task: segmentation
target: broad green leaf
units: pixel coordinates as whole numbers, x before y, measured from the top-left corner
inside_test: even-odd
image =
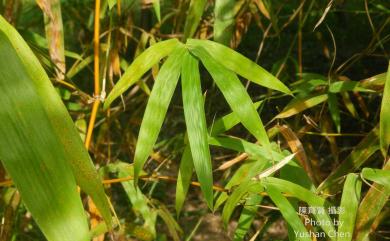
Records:
[[[135,59],[132,63],[126,70],[124,74],[116,84],[110,93],[105,101],[104,105],[104,109],[107,109],[114,100],[122,94],[130,87],[135,83],[150,69],[155,65],[163,58],[170,54],[173,50],[177,48],[181,48],[180,43],[177,39],[171,39],[169,40],[163,41],[153,45],[146,50]]]
[[[272,177],[267,177],[262,179],[263,185],[268,187],[272,185],[281,191],[307,203],[309,205],[313,207],[325,207],[329,206],[326,200],[310,191],[309,190],[298,185],[294,183],[284,180]],[[335,240],[335,237],[332,237],[335,231],[334,225],[327,225],[333,223],[329,216],[326,212],[322,213],[318,212],[314,214],[317,221],[321,223],[321,227],[326,233],[330,238],[331,240]]]
[[[364,241],[369,240],[369,234],[376,230],[373,227],[374,222],[388,201],[389,196],[390,194],[390,190],[389,186],[384,186],[375,183],[369,190],[361,202],[359,206],[357,217],[356,219],[354,236],[353,240],[360,241]],[[387,161],[383,169],[384,170],[390,171],[390,161]]]
[[[330,84],[329,88],[329,92],[334,93],[345,92],[345,91],[364,92],[374,92],[371,90],[367,89],[360,86],[360,82],[354,81],[338,81],[331,84]]]
[[[352,240],[352,237],[355,225],[356,217],[358,208],[360,201],[361,187],[362,183],[358,175],[352,173],[347,176],[344,186],[343,193],[341,198],[341,202],[340,206],[342,211],[340,212],[339,217],[340,224],[338,228],[338,232],[347,235],[339,235],[337,241],[348,241]]]
[[[378,136],[379,132],[378,127],[375,127],[352,151],[348,156],[317,188],[317,192],[323,192],[327,194],[332,194],[336,192],[341,189],[341,183],[345,179],[341,178],[351,172],[355,171],[369,159],[375,152],[379,150],[379,140]]]
[[[256,137],[259,142],[267,148],[271,146],[266,131],[249,95],[237,76],[231,71],[225,68],[217,62],[202,48],[193,48],[191,51],[200,58],[202,62],[212,77],[233,111],[240,120],[243,125],[250,133]]]
[[[381,152],[385,158],[387,155],[390,143],[390,89],[390,63],[389,61],[389,65],[386,78],[386,82],[384,88],[381,107],[380,118],[380,132],[379,134]]]
[[[228,69],[253,82],[259,85],[272,89],[280,91],[287,94],[291,94],[291,91],[279,80],[267,71],[249,59],[237,52],[221,44],[211,41],[205,40],[201,40],[189,39],[186,44],[191,51],[195,51],[200,48],[206,50],[211,57],[217,62],[221,65]]]
[[[23,201],[44,234],[49,241],[70,241],[75,240],[80,241],[89,239],[89,231],[86,216],[76,186],[71,164],[68,160],[73,156],[67,152],[72,150],[65,147],[63,142],[66,137],[70,141],[78,140],[79,148],[83,148],[81,140],[64,106],[41,66],[27,45],[14,29],[0,16],[0,88],[1,92],[0,99],[1,110],[0,115],[0,159],[21,194]],[[62,138],[59,134],[59,128],[66,129]],[[91,161],[83,156],[77,156],[82,161]],[[67,129],[68,126],[64,122],[71,123],[71,128]]]
[[[257,204],[258,205],[262,202],[263,198],[263,197],[257,194],[250,194],[248,197],[247,201],[245,203],[240,215],[238,222],[237,227],[234,233],[233,241],[242,241],[247,233],[253,222],[257,213],[258,208]]]
[[[319,104],[324,102],[328,99],[328,95],[326,94],[321,94],[323,95],[311,96],[306,97],[303,99],[295,99],[288,104],[281,113],[280,113],[276,116],[273,118],[287,118],[299,113],[305,110],[313,107]]]
[[[182,155],[180,162],[178,177],[176,185],[176,199],[175,203],[176,213],[178,217],[179,215],[181,210],[190,185],[192,175],[194,167],[190,146],[187,144]]]
[[[213,180],[211,158],[208,143],[208,136],[203,97],[201,87],[198,60],[188,52],[184,56],[181,71],[182,94],[185,119],[189,143],[191,151],[194,168],[201,186],[202,191],[208,205],[212,210],[213,206]]]
[[[141,125],[135,152],[134,163],[134,171],[135,183],[137,184],[139,174],[142,168],[153,148],[161,128],[170,102],[177,84],[180,74],[181,61],[186,50],[183,46],[179,45],[168,58],[161,68],[157,77],[147,104]]]
[[[271,199],[279,209],[282,215],[288,224],[293,228],[294,232],[299,239],[299,240],[306,241],[311,241],[311,239],[305,227],[299,217],[296,211],[289,201],[282,195],[280,190],[276,187],[272,185],[266,185],[264,186],[267,192]]]
[[[263,187],[262,186],[259,182],[255,181],[247,181],[238,186],[232,193],[228,198],[222,212],[222,219],[225,226],[227,225],[232,214],[234,210],[240,202],[246,195],[250,194],[259,193],[263,191]]]
[[[367,180],[373,181],[381,185],[382,185],[390,190],[390,170],[385,170],[369,168],[363,168],[361,174],[364,179],[369,179]]]
[[[191,38],[195,33],[201,19],[207,0],[191,0],[189,7],[187,16],[184,28],[184,42],[187,38]]]
[[[148,199],[144,195],[139,188],[135,186],[133,180],[128,180],[130,181],[120,182],[127,195],[132,205],[132,208],[136,214],[140,214],[144,221],[143,227],[154,237],[156,236],[156,232],[155,227],[156,223],[157,213],[148,206]],[[110,164],[105,167],[109,172],[116,173],[118,178],[123,178],[131,176],[134,176],[134,172],[133,165],[124,162],[119,161]]]
[[[331,115],[333,121],[336,127],[338,133],[340,133],[341,128],[340,117],[340,111],[338,105],[337,97],[335,94],[329,93],[328,94],[328,105],[329,111]]]
[[[237,3],[238,4],[244,1],[228,0],[216,0],[214,10],[214,40],[227,46],[229,46],[230,42],[232,38],[234,29],[236,12],[239,11],[235,8]]]
[[[209,129],[210,131],[210,136],[216,136],[222,133],[227,131],[233,127],[240,123],[240,120],[234,112],[232,112],[222,117],[217,120],[211,125]],[[261,105],[263,101],[261,101],[254,103],[255,110],[256,109],[258,109],[260,105]]]

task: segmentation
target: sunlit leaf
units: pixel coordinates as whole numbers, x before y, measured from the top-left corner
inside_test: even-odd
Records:
[[[228,69],[253,82],[259,85],[272,89],[280,91],[287,94],[291,94],[291,91],[279,80],[267,71],[249,59],[237,52],[221,44],[212,41],[204,40],[200,40],[190,39],[186,42],[191,51],[201,48],[207,51],[209,55],[217,62],[221,65]]]
[[[134,163],[134,171],[135,183],[137,183],[138,176],[143,166],[151,152],[156,141],[164,120],[170,102],[177,84],[180,74],[180,68],[182,59],[186,49],[179,45],[168,58],[161,68],[157,77],[147,104],[145,112],[142,120],[135,152]]]
[[[235,74],[231,71],[225,68],[217,62],[202,48],[193,48],[191,51],[200,58],[202,62],[215,81],[231,108],[245,128],[256,137],[259,142],[267,148],[271,147],[267,134],[260,118],[255,108],[254,109],[253,103],[245,88]]]
[[[339,218],[340,224],[338,228],[338,232],[347,235],[340,235],[337,240],[340,241],[348,241],[352,240],[352,236],[354,229],[358,207],[360,202],[360,198],[361,188],[362,183],[358,175],[352,173],[348,175],[344,184],[343,193],[341,199],[340,210]]]
[[[130,87],[140,79],[143,75],[163,58],[170,54],[175,48],[180,48],[180,42],[176,39],[172,39],[163,41],[153,45],[146,50],[136,58],[128,68],[120,79],[115,85],[105,101],[104,108],[107,109],[114,100],[122,94]]]
[[[198,60],[189,53],[186,53],[182,61],[182,74],[181,78],[182,88],[183,105],[189,143],[191,150],[192,158],[195,170],[208,206],[212,209],[213,205],[213,180],[211,159],[208,144],[208,137],[203,98],[200,81],[200,76],[199,71]]]
[[[281,113],[274,117],[276,118],[287,118],[299,113],[305,110],[313,107],[319,104],[324,102],[328,99],[328,95],[327,94],[323,94],[321,95],[313,96],[309,96],[303,99],[295,99],[288,104]]]

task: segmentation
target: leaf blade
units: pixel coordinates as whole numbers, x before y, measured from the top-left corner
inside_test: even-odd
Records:
[[[211,159],[208,144],[208,136],[203,97],[200,82],[200,77],[198,64],[198,60],[189,53],[187,53],[183,59],[182,72],[182,91],[184,112],[189,144],[191,148],[192,159],[197,176],[200,183],[202,191],[209,207],[212,209],[213,205],[213,180]]]

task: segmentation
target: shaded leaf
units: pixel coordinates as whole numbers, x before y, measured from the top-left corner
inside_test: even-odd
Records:
[[[185,198],[187,194],[190,184],[194,166],[193,163],[190,146],[187,144],[182,155],[180,162],[178,177],[176,184],[176,199],[175,203],[176,213],[178,217],[183,206]]]
[[[329,111],[331,115],[333,121],[336,127],[338,133],[340,133],[341,128],[340,117],[340,112],[336,95],[331,93],[328,93],[328,103]]]
[[[237,2],[236,0],[216,0],[214,8],[214,40],[225,45],[229,46],[231,40],[233,35],[235,20],[236,11],[235,7]]]
[[[386,81],[383,94],[381,107],[380,118],[380,125],[379,129],[380,129],[379,133],[380,145],[381,151],[384,157],[386,158],[390,143],[390,104],[389,106],[390,100],[390,64],[389,62],[388,73],[387,71]]]
[[[195,33],[201,19],[207,0],[191,0],[189,7],[185,24],[184,29],[184,42],[187,38],[191,38]]]

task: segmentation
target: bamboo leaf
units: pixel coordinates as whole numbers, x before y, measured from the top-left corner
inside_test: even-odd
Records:
[[[245,196],[245,195],[257,193],[264,191],[262,186],[259,182],[253,181],[248,181],[239,185],[228,198],[222,212],[222,219],[225,226],[226,226],[233,212],[237,205]]]
[[[190,146],[186,145],[180,161],[180,165],[179,170],[178,177],[176,185],[176,199],[175,203],[176,213],[178,217],[183,206],[185,198],[187,194],[190,184],[194,166],[192,158]]]
[[[361,174],[364,179],[367,179],[375,182],[381,185],[382,185],[390,190],[390,170],[385,170],[369,168],[363,168]]]
[[[287,94],[291,94],[291,91],[279,80],[267,71],[249,59],[237,52],[221,44],[214,42],[206,40],[201,40],[189,39],[186,44],[191,51],[195,51],[201,48],[205,50],[212,58],[221,65],[228,69],[253,82],[259,85],[272,89],[280,91]]]
[[[338,82],[333,82],[329,87],[329,92],[334,93],[344,92],[348,91],[361,92],[375,92],[371,90],[364,88],[360,86],[360,82],[354,81],[336,81]]]
[[[207,2],[206,0],[191,0],[189,7],[187,16],[184,28],[184,42],[187,38],[191,38],[195,33],[201,19],[205,6]]]
[[[213,209],[213,180],[211,159],[208,144],[208,137],[206,120],[204,108],[204,104],[200,81],[200,76],[199,71],[198,60],[189,53],[187,52],[183,59],[182,72],[182,94],[184,111],[189,143],[191,150],[192,158],[194,166],[203,194],[210,209]]]
[[[295,99],[288,104],[281,113],[280,113],[276,116],[273,118],[287,118],[299,113],[305,110],[313,107],[327,100],[328,99],[328,95],[327,94],[323,94],[321,95],[313,96],[309,96],[302,99]]]
[[[296,235],[296,237],[299,237],[299,240],[306,241],[304,240],[309,241],[311,240],[310,236],[307,232],[305,227],[301,221],[296,211],[289,201],[282,195],[280,190],[276,187],[272,185],[265,185],[265,188],[270,197],[275,204],[279,209],[281,213],[284,218],[293,229]]]
[[[160,4],[160,0],[153,0],[153,6],[158,22],[161,22],[161,15]]]
[[[222,133],[227,131],[233,127],[240,123],[240,120],[234,112],[232,112],[220,118],[213,123],[210,127],[210,136],[216,136]],[[261,101],[254,103],[255,110],[256,109],[260,108],[259,107],[263,102],[264,101]]]
[[[217,62],[202,48],[196,48],[191,50],[198,57],[199,57],[206,68],[211,75],[233,111],[247,130],[256,137],[259,142],[267,148],[271,146],[267,134],[260,118],[245,88],[235,74],[231,71],[225,68]]]
[[[143,227],[154,237],[156,237],[156,232],[155,227],[156,223],[157,213],[148,206],[148,200],[146,196],[144,196],[139,188],[135,186],[133,180],[129,180],[121,183],[132,205],[132,208],[136,214],[140,214],[144,221]],[[109,172],[116,173],[118,178],[125,178],[130,176],[134,176],[134,172],[133,165],[124,162],[119,161],[110,164],[105,167]]]
[[[365,163],[375,152],[379,150],[379,141],[378,137],[379,131],[377,126],[352,150],[352,152],[348,156],[317,188],[317,192],[323,192],[329,194],[334,193],[340,190],[341,186],[336,184],[341,184],[343,180],[342,177],[350,172],[356,171],[359,167]]]
[[[263,198],[263,197],[257,194],[250,194],[247,200],[244,205],[243,209],[240,215],[238,222],[237,227],[234,233],[233,241],[242,241],[247,233],[253,222],[257,213],[258,208],[257,204],[258,205],[262,202]]]
[[[376,218],[379,214],[388,201],[388,198],[390,194],[389,186],[383,186],[379,184],[374,184],[369,190],[361,202],[359,206],[355,226],[355,230],[353,240],[362,241],[369,240],[369,234],[376,229],[372,227]],[[390,171],[390,161],[387,161],[383,169],[383,170]],[[368,172],[366,176],[370,176]]]
[[[340,112],[336,95],[331,93],[328,93],[328,103],[329,111],[331,115],[333,121],[336,127],[338,133],[340,133],[341,129],[340,116]]]
[[[338,232],[347,235],[339,235],[337,241],[348,241],[352,240],[352,235],[354,230],[357,212],[360,200],[361,187],[362,183],[358,175],[352,173],[347,176],[344,186],[340,206],[343,211],[339,214],[339,218],[340,224],[338,228]]]
[[[316,195],[312,192],[298,185],[288,181],[272,177],[267,177],[262,180],[263,185],[268,187],[272,185],[281,191],[299,199],[300,200],[305,202],[309,205],[313,207],[324,207],[329,206],[326,200]],[[318,212],[314,214],[317,221],[320,221],[320,227],[324,230],[331,240],[336,240],[333,234],[335,233],[335,229],[329,216],[326,212],[322,213]]]
[[[79,178],[85,174],[84,170],[74,170],[75,162],[79,162],[81,168],[91,171],[90,175],[92,189],[95,180],[100,184],[96,188],[96,195],[102,195],[107,204],[101,184],[70,117],[56,92],[38,61],[21,37],[4,19],[0,16],[0,88],[2,93],[0,97],[0,106],[2,110],[0,114],[1,123],[0,128],[0,158],[19,191],[26,206],[49,241],[56,241],[89,240],[89,233],[87,221],[80,197],[76,189],[75,176]],[[108,214],[107,219],[111,216],[108,208]],[[61,132],[62,127],[67,130]],[[65,142],[72,142],[65,146]],[[85,188],[84,182],[81,187]],[[104,208],[102,213],[106,214]]]
[[[236,11],[235,7],[236,5],[236,0],[216,0],[214,10],[214,40],[227,46],[229,46],[231,40],[233,35],[235,19]]]
[[[179,45],[168,58],[161,68],[157,77],[147,104],[141,125],[135,152],[134,163],[134,170],[135,184],[137,184],[139,174],[142,168],[153,148],[161,128],[170,102],[177,84],[179,78],[181,61],[186,49]]]
[[[390,143],[390,104],[389,106],[390,100],[390,61],[386,77],[386,80],[384,88],[381,107],[380,118],[380,128],[379,134],[381,152],[386,159]]]
[[[169,40],[163,41],[153,45],[146,50],[135,59],[132,64],[128,67],[123,75],[118,82],[114,87],[110,93],[105,101],[104,105],[104,109],[107,109],[114,100],[122,94],[130,87],[135,83],[150,69],[155,65],[163,58],[170,54],[174,49],[179,48],[180,42],[176,39],[171,39]]]

